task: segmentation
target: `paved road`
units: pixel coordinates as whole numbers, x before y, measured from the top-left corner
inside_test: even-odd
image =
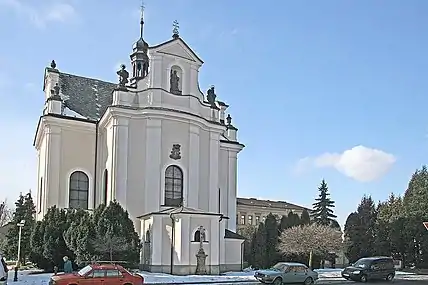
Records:
[[[365,283],[368,285],[427,285],[428,283],[428,275],[427,277],[426,275],[427,279],[423,280],[410,280],[396,279],[391,282],[381,281]],[[357,285],[364,284],[359,282],[336,280],[327,280],[325,279],[318,282],[317,281],[317,285]],[[240,282],[242,283],[236,282],[238,283],[212,283],[208,285],[241,285],[263,285],[262,283],[256,282]],[[192,284],[195,285],[199,285],[197,284]],[[204,284],[202,285],[206,285],[208,284]]]

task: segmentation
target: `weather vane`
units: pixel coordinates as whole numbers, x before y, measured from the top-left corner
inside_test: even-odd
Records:
[[[178,38],[179,36],[179,24],[177,20],[174,20],[173,25],[173,36],[174,38]]]

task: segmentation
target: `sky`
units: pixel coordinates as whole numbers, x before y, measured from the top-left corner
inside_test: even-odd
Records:
[[[171,39],[173,20],[180,23],[180,36],[204,61],[199,77],[201,90],[215,84],[218,99],[228,103],[234,125],[239,128],[238,138],[247,147],[239,154],[238,196],[286,201],[310,207],[318,194],[317,189],[323,178],[328,184],[332,199],[336,201],[336,214],[341,225],[357,206],[363,195],[371,195],[375,201],[386,199],[390,193],[403,194],[413,172],[425,163],[428,152],[428,58],[426,54],[428,47],[428,1],[422,0],[277,1],[271,0],[263,4],[249,1],[145,0],[145,40],[152,46]],[[38,120],[44,105],[43,82],[44,69],[54,58],[60,71],[117,82],[116,70],[122,62],[129,66],[130,47],[139,37],[139,0],[115,1],[87,0],[0,0],[0,128],[2,135],[0,142],[0,198],[14,203],[19,193],[36,188],[36,151],[32,145]]]

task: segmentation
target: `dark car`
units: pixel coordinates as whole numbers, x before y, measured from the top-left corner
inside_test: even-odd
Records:
[[[388,281],[392,281],[395,276],[395,268],[393,260],[391,257],[368,257],[366,258],[362,258],[350,266],[346,267],[341,273],[342,277],[348,280],[358,281],[362,282],[366,282],[370,280],[379,280],[384,279]]]

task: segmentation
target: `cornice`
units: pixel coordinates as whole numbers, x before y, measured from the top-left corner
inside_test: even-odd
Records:
[[[48,129],[53,127],[57,127],[64,131],[64,129],[69,130],[80,131],[93,133],[96,127],[96,123],[92,121],[84,120],[73,120],[76,118],[70,118],[63,116],[56,116],[47,114],[49,115],[44,115],[40,117],[36,131],[35,137],[33,142],[33,146],[38,150],[40,149],[40,145],[43,138],[45,134],[47,134]],[[56,134],[54,131],[52,134]]]
[[[202,117],[190,113],[178,111],[177,110],[160,108],[155,107],[137,108],[132,108],[124,106],[109,106],[104,115],[101,119],[99,125],[101,127],[105,127],[108,123],[113,117],[123,117],[137,119],[151,119],[170,120],[190,124],[199,127],[204,130],[221,134],[225,132],[226,128],[225,126],[218,123],[209,121]]]

